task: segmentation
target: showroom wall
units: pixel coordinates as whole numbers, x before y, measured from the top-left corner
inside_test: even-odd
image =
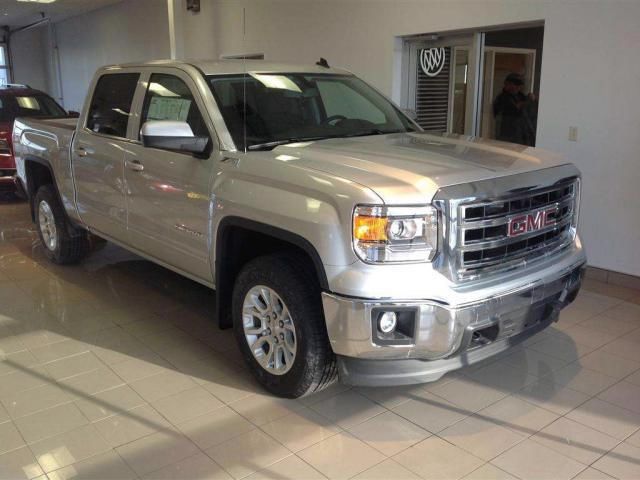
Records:
[[[48,50],[47,46],[46,29],[49,27],[44,26],[29,29],[13,34],[11,38],[11,46],[13,65],[13,76],[12,81],[15,83],[24,83],[41,90],[50,91],[50,86],[48,80],[47,66],[49,62],[47,58]]]
[[[97,68],[103,65],[169,57],[168,24],[166,2],[162,0],[129,0],[60,22],[55,25],[60,61],[64,105],[67,109],[78,110],[82,107],[87,87]]]
[[[635,91],[640,82],[640,63],[633,61],[640,49],[640,34],[636,24],[640,14],[640,2],[632,0],[494,0],[490,1],[458,0],[202,0],[201,13],[193,14],[184,10],[184,0],[170,0],[176,2],[176,50],[180,56],[195,58],[217,58],[223,54],[264,53],[267,60],[313,63],[321,56],[327,58],[330,64],[344,67],[360,75],[397,100],[400,94],[400,68],[401,36],[504,25],[543,20],[545,24],[537,145],[563,153],[581,169],[584,175],[584,194],[581,216],[581,231],[588,250],[591,265],[640,276],[640,255],[635,251],[640,240],[640,196],[635,188],[640,182],[640,97]],[[166,0],[125,0],[118,4],[57,24],[65,99],[67,108],[79,108],[94,69],[101,64],[144,59],[168,57],[170,52]],[[569,126],[578,128],[578,142],[568,141]],[[246,13],[246,30],[242,26],[243,8]]]

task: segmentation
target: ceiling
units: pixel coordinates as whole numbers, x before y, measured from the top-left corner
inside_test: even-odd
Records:
[[[53,22],[91,11],[107,5],[117,3],[122,0],[56,0],[51,3],[45,3],[27,2],[15,0],[0,0],[0,26],[8,26],[13,29],[30,24],[43,18],[40,12],[44,12],[46,18],[51,18]]]

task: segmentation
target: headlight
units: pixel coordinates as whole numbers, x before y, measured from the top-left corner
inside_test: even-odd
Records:
[[[424,262],[431,261],[437,252],[438,236],[438,211],[430,206],[408,207],[382,206],[357,206],[354,211],[353,222],[353,239],[354,249],[359,258],[366,262],[375,263],[416,262]]]

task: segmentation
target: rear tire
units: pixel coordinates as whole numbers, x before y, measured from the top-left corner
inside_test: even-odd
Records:
[[[58,264],[70,264],[77,263],[85,257],[89,250],[88,233],[71,225],[55,190],[52,185],[43,185],[38,190],[34,200],[34,208],[36,225],[40,239],[43,245],[46,257],[51,261]]]
[[[243,355],[252,372],[262,386],[275,395],[288,398],[297,398],[322,390],[337,380],[337,368],[335,356],[330,346],[325,324],[319,286],[304,260],[294,255],[270,255],[252,260],[243,267],[236,280],[233,293],[232,308],[234,332]]]

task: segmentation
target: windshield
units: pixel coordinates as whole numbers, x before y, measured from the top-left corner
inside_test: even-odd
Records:
[[[68,115],[53,99],[46,95],[42,94],[36,94],[32,95],[15,96],[16,106],[16,116],[23,117],[60,117]]]
[[[295,74],[291,73],[263,74],[254,73],[249,75],[209,76],[208,80],[228,129],[238,149],[245,150],[271,149],[280,144],[298,141],[413,131],[415,127],[396,107],[361,80],[353,76],[329,74]]]

